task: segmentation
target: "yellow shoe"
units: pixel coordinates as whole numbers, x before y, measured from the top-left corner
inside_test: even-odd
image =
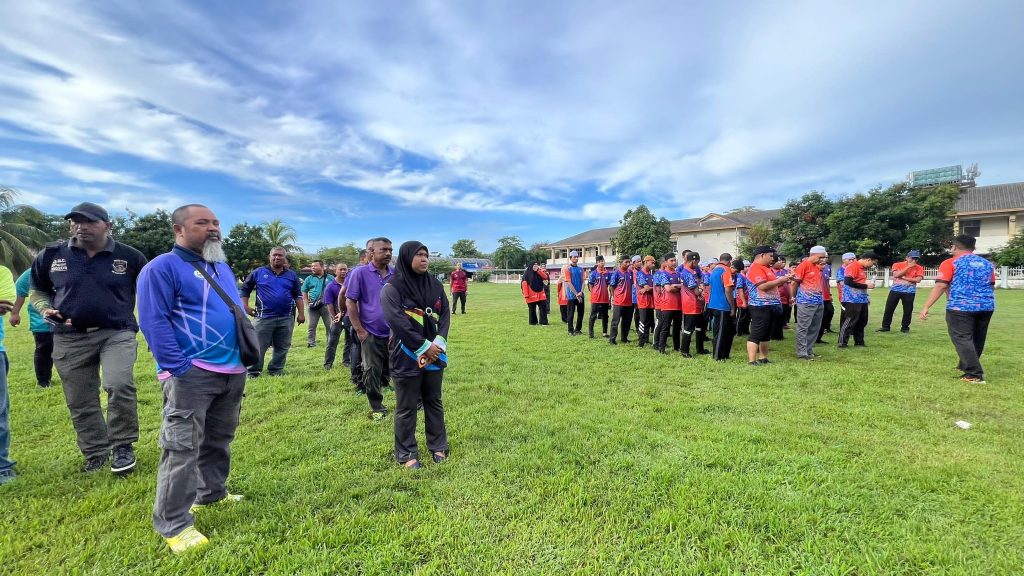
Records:
[[[189,526],[176,536],[164,538],[172,553],[177,554],[193,549],[201,547],[209,543],[209,540],[193,526]]]
[[[233,494],[229,493],[223,498],[212,503],[202,504],[196,503],[191,506],[188,513],[195,514],[196,511],[212,506],[216,506],[222,504],[236,503],[244,499],[244,496],[239,494]]]

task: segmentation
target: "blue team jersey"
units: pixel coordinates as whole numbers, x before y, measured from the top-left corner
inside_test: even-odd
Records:
[[[936,282],[943,282],[949,284],[949,291],[946,309],[952,311],[970,312],[995,311],[994,288],[995,276],[993,263],[971,252],[955,258],[946,259],[940,266]]]

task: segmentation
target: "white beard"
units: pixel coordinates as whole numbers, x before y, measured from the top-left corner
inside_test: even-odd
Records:
[[[222,242],[219,240],[208,240],[203,244],[202,255],[203,259],[207,262],[226,262],[227,259],[222,247]]]

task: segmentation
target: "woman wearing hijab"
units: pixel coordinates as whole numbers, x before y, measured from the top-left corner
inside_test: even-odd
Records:
[[[422,398],[427,446],[435,463],[445,462],[449,449],[441,393],[444,369],[447,365],[446,347],[450,321],[449,303],[443,285],[428,272],[429,254],[426,246],[417,241],[408,241],[400,246],[395,275],[381,291],[381,307],[390,329],[389,348],[389,359],[396,392],[396,406],[394,423],[396,460],[407,468],[420,468],[418,446],[415,437],[418,401]]]
[[[547,310],[544,304],[547,299],[545,292],[545,282],[548,277],[547,272],[536,262],[526,266],[521,284],[524,297],[528,305],[529,311],[529,324],[534,325],[538,324],[537,313],[539,309],[540,317],[540,325],[548,325],[547,314]]]

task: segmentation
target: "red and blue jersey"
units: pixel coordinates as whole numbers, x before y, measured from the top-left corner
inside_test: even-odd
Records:
[[[750,307],[774,306],[781,304],[778,286],[772,288],[767,290],[762,290],[761,285],[770,281],[775,281],[777,277],[774,270],[761,264],[754,263],[749,268],[747,272],[747,280],[748,302]]]
[[[655,307],[654,298],[654,272],[650,273],[640,270],[635,272],[634,279],[634,288],[647,286],[653,289],[645,293],[637,293],[636,302],[638,308],[645,309],[651,309]]]
[[[843,288],[844,302],[862,304],[870,303],[870,299],[866,288],[857,288],[845,283],[847,278],[860,284],[867,284],[867,274],[863,267],[857,260],[847,265],[844,269],[844,284]]]
[[[681,309],[684,314],[699,314],[703,312],[703,301],[701,297],[702,283],[701,274],[701,270],[691,270],[683,266],[678,269],[679,276],[682,286],[680,291]]]
[[[613,287],[613,305],[618,306],[633,306],[633,277],[632,270],[628,268],[624,271],[617,269],[611,274],[609,285]]]
[[[949,284],[947,310],[967,312],[994,311],[994,284],[996,280],[993,263],[984,258],[972,253],[967,253],[954,258],[949,258],[941,263],[936,282]]]
[[[610,270],[596,268],[589,273],[588,282],[590,288],[591,304],[605,304],[609,303],[608,287],[609,283]]]
[[[658,270],[653,274],[654,284],[654,304],[656,309],[670,311],[680,310],[681,308],[679,293],[669,291],[665,287],[671,285],[677,285],[681,283],[678,275],[675,271],[663,270]]]

